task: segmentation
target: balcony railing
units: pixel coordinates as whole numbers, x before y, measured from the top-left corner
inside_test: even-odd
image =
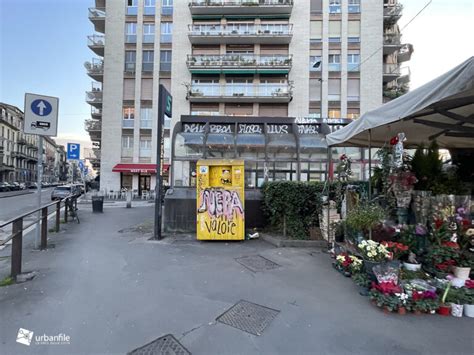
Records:
[[[402,14],[403,6],[402,4],[398,3],[397,4],[384,6],[384,20],[389,23],[394,23],[399,20]]]
[[[141,119],[140,122],[140,128],[143,129],[152,129],[152,120],[148,119]]]
[[[134,127],[134,119],[123,119],[122,122],[122,128],[129,128],[133,129]]]
[[[384,45],[400,45],[401,43],[401,34],[399,33],[385,33],[384,36]]]
[[[290,70],[292,63],[292,55],[266,55],[244,54],[226,54],[224,55],[188,55],[187,63],[188,67],[191,71],[210,70],[218,69],[223,70],[227,69],[234,70],[238,69],[243,70],[254,69],[264,71],[283,69],[287,72]]]
[[[89,132],[101,131],[101,123],[100,121],[90,120],[85,120],[84,125],[85,130]]]
[[[104,55],[105,37],[106,36],[100,35],[92,35],[88,36],[88,45],[91,50],[98,55],[102,56]]]
[[[105,32],[105,17],[106,15],[105,8],[89,8],[89,20],[94,24],[95,30],[95,31],[103,33]]]
[[[245,14],[291,14],[293,4],[293,0],[194,0],[189,2],[189,7],[192,15],[206,15],[219,14],[223,15],[230,14],[238,14],[240,15]]]
[[[85,62],[84,65],[87,70],[87,72],[89,76],[96,80],[101,80],[103,76],[104,70],[104,64],[102,59],[94,58],[93,58],[91,62]]]
[[[102,106],[102,97],[103,99],[102,91],[89,91],[87,92],[86,93],[86,102],[92,105],[97,106]]]
[[[246,23],[222,25],[213,25],[209,24],[199,25],[188,25],[189,30],[188,34],[191,42],[195,44],[224,43],[237,43],[241,44],[246,43],[273,43],[280,42],[289,43],[292,36],[293,24],[263,24],[259,25],[253,23]]]
[[[287,102],[291,99],[292,93],[291,86],[288,84],[240,84],[230,83],[223,85],[217,83],[215,84],[192,84],[189,89],[188,94],[189,101],[204,101],[208,100],[235,101],[239,102],[246,101],[281,102],[279,101]]]
[[[91,117],[94,119],[101,119],[102,117],[102,110],[93,106],[91,106]]]
[[[400,75],[400,67],[399,65],[394,63],[395,64],[384,64],[383,69],[384,76],[385,75]]]

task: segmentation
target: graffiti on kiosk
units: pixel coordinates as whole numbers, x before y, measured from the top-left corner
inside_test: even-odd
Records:
[[[228,190],[220,188],[207,188],[201,192],[199,198],[200,203],[199,204],[198,213],[202,213],[207,212],[210,218],[215,218],[224,217],[228,220],[232,220],[234,218],[234,214],[243,217],[244,211],[239,195],[237,191]]]
[[[193,123],[189,124],[184,124],[184,130],[183,128],[184,133],[204,133],[205,131],[205,125],[201,124]]]
[[[212,133],[221,133],[219,134],[226,133],[232,133],[231,125],[223,125],[211,124],[209,128],[211,134]]]
[[[260,125],[256,124],[239,124],[239,134],[262,134],[263,132],[262,128]]]

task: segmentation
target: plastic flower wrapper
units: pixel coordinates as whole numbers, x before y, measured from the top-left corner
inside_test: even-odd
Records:
[[[396,285],[398,285],[399,275],[399,269],[392,266],[388,264],[383,264],[373,267],[373,271],[376,276],[377,280],[379,284],[386,283],[392,283]]]
[[[403,282],[402,285],[406,293],[411,296],[416,293],[421,292],[429,292],[430,296],[433,292],[436,296],[436,287],[433,286],[424,280],[418,279],[414,279],[414,280]]]

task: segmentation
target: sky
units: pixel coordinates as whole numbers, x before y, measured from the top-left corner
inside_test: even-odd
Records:
[[[24,93],[28,92],[59,97],[59,133],[57,141],[61,144],[68,142],[76,142],[91,146],[87,133],[84,129],[84,119],[90,118],[90,106],[85,103],[85,91],[90,90],[92,79],[88,77],[83,63],[92,59],[95,55],[87,46],[87,35],[93,34],[93,25],[88,19],[88,7],[94,7],[94,0],[0,0],[0,101],[23,108]],[[411,89],[416,88],[447,71],[474,54],[474,0],[432,0],[431,4],[410,24],[403,31],[403,41],[414,45],[415,50],[409,65],[411,73]],[[401,28],[410,20],[427,4],[430,0],[404,0],[403,17],[399,23]]]

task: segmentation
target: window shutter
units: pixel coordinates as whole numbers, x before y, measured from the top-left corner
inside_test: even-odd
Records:
[[[265,117],[284,117],[288,116],[288,106],[286,105],[280,105],[264,104],[260,104],[259,111],[259,115]]]
[[[310,39],[322,39],[322,21],[311,21],[310,32]]]
[[[153,98],[153,84],[152,86],[153,80],[151,79],[142,79],[141,86],[141,99],[144,100],[152,100]]]
[[[348,24],[348,37],[360,37],[360,21],[349,21]]]
[[[329,37],[333,37],[340,38],[341,36],[341,21],[330,21],[329,24]]]
[[[124,79],[124,86],[123,99],[126,100],[134,100],[135,98],[135,79]]]
[[[358,79],[348,79],[348,91],[347,95],[353,99],[352,101],[357,101],[360,95],[360,80]]]

